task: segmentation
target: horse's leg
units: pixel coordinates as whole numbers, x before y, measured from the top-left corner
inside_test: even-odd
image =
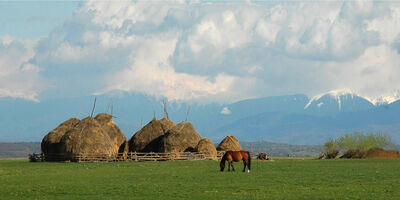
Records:
[[[235,171],[233,164],[233,162],[231,163],[232,167],[232,171]]]
[[[247,164],[245,160],[243,158],[244,169],[243,167],[243,171],[244,173],[246,168],[246,164]]]
[[[230,171],[230,167],[231,163],[232,162],[228,161],[228,173]]]

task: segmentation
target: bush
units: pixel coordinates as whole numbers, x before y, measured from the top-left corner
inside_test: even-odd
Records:
[[[331,138],[324,144],[325,150],[325,154],[324,152],[322,156],[319,157],[321,158],[332,159],[337,157],[339,153],[338,147],[336,141]]]
[[[381,148],[383,149],[393,144],[390,136],[385,134],[377,133],[373,133],[365,134],[358,132],[354,132],[356,133],[351,133],[341,136],[335,140],[329,139],[325,144],[326,153],[324,154],[326,158],[336,158],[340,151],[345,153],[340,158],[364,158],[368,150],[376,148]],[[336,151],[338,153],[335,155]]]

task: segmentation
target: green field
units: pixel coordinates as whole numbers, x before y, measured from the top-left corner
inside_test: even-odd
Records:
[[[0,160],[0,199],[159,199],[257,199],[400,199],[400,159],[329,160],[301,159],[281,159],[277,158],[272,162],[258,162],[253,160],[251,173],[241,173],[242,163],[236,163],[236,172],[220,172],[218,161],[179,161],[157,162],[124,162],[102,163],[30,163],[25,160],[14,160],[10,159]]]

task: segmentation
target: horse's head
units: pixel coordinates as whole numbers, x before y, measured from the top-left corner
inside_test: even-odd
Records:
[[[225,163],[222,163],[221,161],[220,165],[220,169],[222,173],[223,172],[225,167]]]

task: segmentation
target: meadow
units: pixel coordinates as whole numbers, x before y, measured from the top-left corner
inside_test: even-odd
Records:
[[[0,199],[160,199],[271,199],[400,199],[400,159],[337,159],[331,160],[274,158],[274,161],[257,161],[253,159],[251,173],[241,173],[242,163],[235,163],[236,172],[219,172],[219,161],[177,161],[155,162],[121,162],[99,163],[31,163],[24,159],[6,159],[0,160]]]

